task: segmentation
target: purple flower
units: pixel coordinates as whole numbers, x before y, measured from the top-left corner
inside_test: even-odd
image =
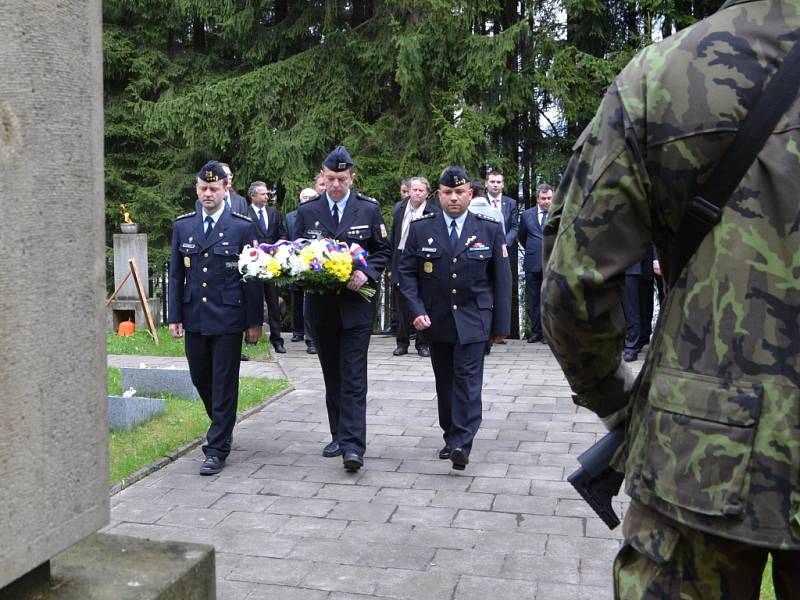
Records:
[[[320,262],[317,258],[315,258],[310,262],[309,266],[311,270],[312,271],[316,272],[321,270],[322,266]]]

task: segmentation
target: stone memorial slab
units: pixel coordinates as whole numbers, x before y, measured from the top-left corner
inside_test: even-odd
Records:
[[[129,430],[138,424],[148,420],[162,413],[165,409],[165,401],[161,399],[138,397],[108,396],[108,419],[109,429],[114,430],[118,429]]]
[[[132,388],[141,394],[152,394],[167,393],[178,397],[187,398],[198,401],[201,397],[192,383],[189,371],[185,369],[175,369],[151,367],[121,367],[121,386],[126,390]]]

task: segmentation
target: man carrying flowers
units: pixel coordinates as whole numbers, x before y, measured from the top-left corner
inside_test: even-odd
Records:
[[[332,440],[322,451],[325,457],[343,456],[344,467],[350,472],[362,468],[366,441],[367,358],[371,332],[376,313],[377,296],[366,297],[364,286],[375,286],[391,255],[386,229],[377,201],[351,189],[355,176],[353,161],[344,146],[337,146],[321,164],[326,190],[320,196],[303,204],[298,208],[293,237],[311,240],[329,240],[358,245],[366,251],[366,256],[356,260],[328,252],[335,258],[326,262],[328,272],[336,277],[347,277],[345,287],[308,295],[310,325],[313,329],[326,389],[326,404]],[[307,259],[315,260],[309,248]]]

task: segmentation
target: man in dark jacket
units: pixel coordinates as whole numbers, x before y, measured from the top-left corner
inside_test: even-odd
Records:
[[[550,205],[553,195],[553,191],[550,185],[543,183],[537,187],[537,205],[523,212],[520,219],[519,234],[519,243],[524,251],[523,267],[525,275],[527,307],[529,320],[531,325],[531,333],[527,340],[530,343],[543,342],[540,314],[540,302],[542,278],[542,251],[543,231],[547,218]]]

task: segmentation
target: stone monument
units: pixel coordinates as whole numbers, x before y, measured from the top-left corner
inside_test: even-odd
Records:
[[[160,305],[158,299],[150,297],[148,262],[147,235],[143,233],[133,232],[113,234],[114,278],[115,290],[130,272],[129,260],[133,258],[139,272],[141,281],[147,301],[150,306],[150,312],[157,327],[160,323]],[[115,298],[111,303],[107,315],[107,326],[109,330],[116,331],[120,322],[125,321],[133,312],[133,318],[138,330],[146,330],[147,327],[143,309],[134,283],[133,276],[129,276]],[[129,223],[121,223],[123,227]]]
[[[28,599],[33,588],[39,598],[128,598],[123,592],[98,593],[76,590],[77,581],[92,588],[92,574],[79,566],[86,560],[68,560],[88,542],[99,550],[85,549],[106,581],[113,574],[100,562],[113,555],[124,564],[127,551],[111,552],[110,547],[132,547],[130,540],[93,533],[109,522],[108,443],[104,309],[105,302],[102,49],[101,0],[10,0],[0,11],[0,197],[3,201],[0,235],[5,250],[0,255],[0,337],[3,341],[0,381],[3,387],[0,438],[3,478],[0,488],[0,598]],[[163,579],[173,582],[184,580],[188,564],[214,576],[213,548],[193,545],[194,550],[169,553],[180,558],[181,574]],[[194,577],[195,586],[179,598],[214,598],[213,582]],[[51,565],[66,577],[61,586],[49,585]],[[58,215],[43,226],[43,207]]]

